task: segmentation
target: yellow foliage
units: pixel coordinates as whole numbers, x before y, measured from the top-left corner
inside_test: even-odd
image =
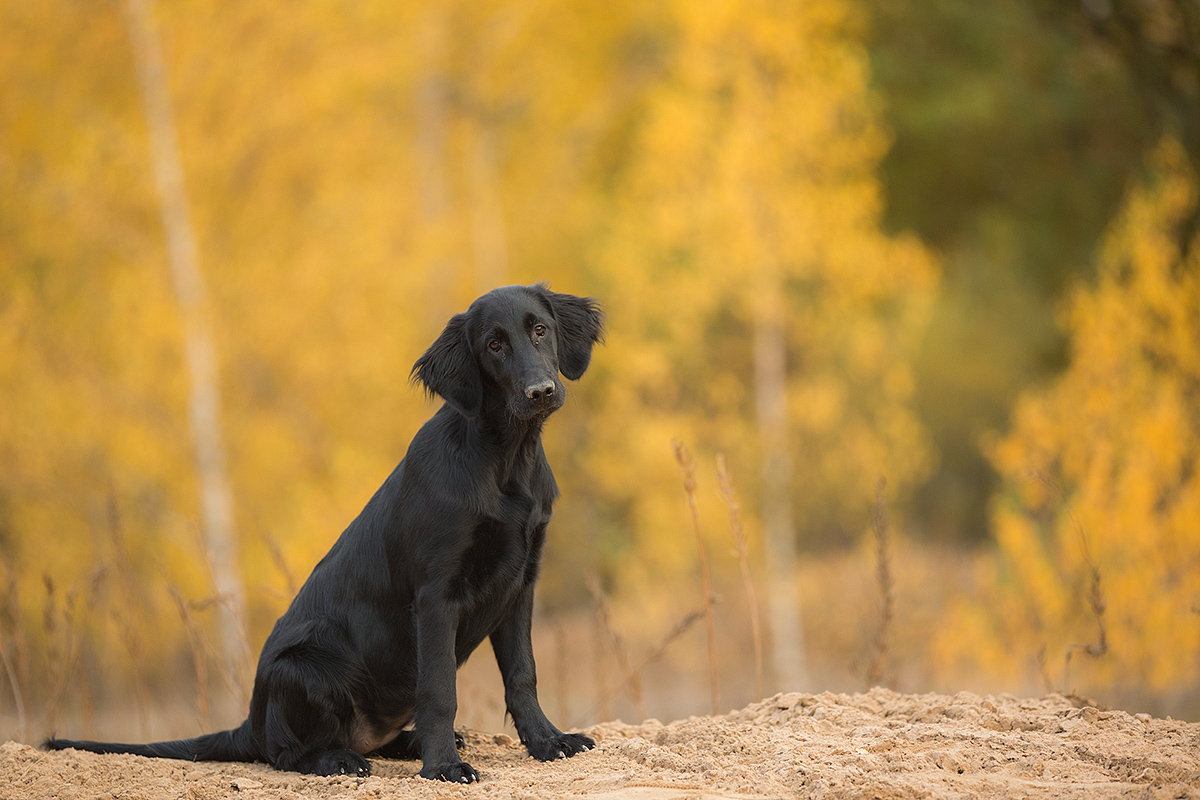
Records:
[[[547,432],[547,447],[564,493],[543,589],[553,598],[579,603],[583,570],[621,576],[622,590],[676,593],[695,567],[672,438],[697,452],[707,535],[728,548],[711,465],[716,451],[729,454],[749,534],[757,537],[759,442],[753,346],[755,320],[767,313],[783,317],[796,515],[805,541],[849,540],[863,529],[874,482],[881,473],[899,495],[929,470],[931,445],[909,407],[914,380],[907,364],[937,280],[933,258],[913,239],[882,234],[877,167],[888,141],[873,112],[853,3],[559,1],[506,3],[221,5],[185,0],[155,4],[219,360],[226,448],[255,641],[303,577],[389,472],[433,406],[407,381],[410,366],[446,321],[492,281],[550,281],[555,289],[600,297],[608,314],[608,342]],[[189,647],[167,585],[194,601],[213,592],[202,549],[180,316],[172,292],[134,63],[121,6],[0,3],[0,555],[16,589],[0,601],[0,620],[40,637],[44,573],[64,592],[105,572],[84,629],[109,637],[119,617],[149,620],[144,670],[162,675]],[[120,573],[142,591],[104,594]],[[110,642],[94,648],[99,660],[123,658]]]
[[[1177,246],[1179,225],[1196,211],[1197,181],[1177,143],[1168,139],[1155,152],[1145,184],[1134,189],[1107,235],[1099,255],[1097,284],[1077,290],[1064,316],[1071,335],[1071,363],[1065,374],[1049,390],[1024,394],[1015,411],[1012,431],[994,447],[992,459],[1006,482],[992,513],[1000,560],[988,600],[1024,606],[1018,623],[998,617],[987,626],[1029,665],[1043,646],[1048,664],[1057,666],[1070,645],[1099,645],[1102,625],[1109,651],[1091,660],[1075,652],[1070,679],[1093,689],[1124,685],[1158,689],[1194,678],[1200,642],[1200,394],[1200,241],[1194,239],[1186,255]],[[948,625],[940,647],[960,658],[971,651],[953,645],[976,620],[961,619]],[[1104,610],[1089,600],[1093,566],[1099,576]],[[987,667],[988,652],[979,651],[977,662]]]
[[[600,263],[607,273],[598,276],[611,318],[604,360],[622,365],[615,385],[594,399],[599,419],[622,423],[593,426],[595,474],[611,497],[647,515],[628,521],[645,554],[663,546],[663,525],[679,530],[685,521],[677,475],[660,467],[669,457],[668,439],[677,435],[704,456],[726,451],[748,496],[756,499],[761,449],[756,423],[753,333],[760,315],[781,309],[787,338],[789,427],[794,431],[795,501],[802,540],[817,542],[856,537],[866,523],[865,511],[875,477],[888,474],[890,488],[901,492],[925,474],[931,457],[924,431],[907,406],[913,384],[906,362],[936,279],[932,259],[914,239],[885,237],[879,230],[879,186],[873,171],[887,142],[869,109],[863,54],[850,31],[853,6],[844,3],[794,4],[711,2],[674,4],[670,14],[679,34],[661,80],[646,93],[643,124],[632,137],[630,163],[616,184],[617,214]],[[701,497],[715,520],[721,513],[702,485]],[[691,569],[690,562],[676,560],[674,569]]]

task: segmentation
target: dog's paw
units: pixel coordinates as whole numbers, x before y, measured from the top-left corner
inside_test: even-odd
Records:
[[[445,781],[455,783],[473,783],[479,781],[479,776],[475,769],[465,762],[455,763],[423,768],[420,772],[420,776],[428,779]]]
[[[313,774],[324,776],[347,775],[358,777],[365,777],[370,775],[371,771],[370,763],[361,755],[351,750],[333,750],[318,754],[311,763],[311,770]]]
[[[548,761],[573,756],[577,753],[595,748],[595,741],[586,735],[570,733],[561,733],[554,736],[530,741],[525,744],[531,756],[542,761]]]

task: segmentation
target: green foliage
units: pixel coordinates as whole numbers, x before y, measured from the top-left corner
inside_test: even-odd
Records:
[[[1052,323],[1053,308],[1077,275],[1087,273],[1096,241],[1119,205],[1128,182],[1163,132],[1160,120],[1147,112],[1146,93],[1105,38],[1094,36],[1077,0],[1036,3],[865,0],[871,23],[867,38],[876,85],[894,141],[880,169],[887,192],[887,227],[917,232],[941,257],[945,276],[916,365],[919,376],[916,404],[941,457],[937,470],[915,498],[915,525],[937,540],[983,540],[987,531],[986,504],[998,478],[978,448],[982,435],[1005,426],[1011,404],[1023,386],[1051,378],[1064,367],[1064,339]]]

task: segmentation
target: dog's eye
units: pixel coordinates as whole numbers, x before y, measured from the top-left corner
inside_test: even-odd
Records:
[[[541,337],[545,335],[547,331],[546,326],[538,324],[534,327],[533,331],[536,336]]]
[[[493,339],[487,345],[490,350],[494,352],[499,352],[501,349],[501,344],[498,339]]]

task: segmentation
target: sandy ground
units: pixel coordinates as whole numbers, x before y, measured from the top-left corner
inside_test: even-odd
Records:
[[[366,778],[319,778],[276,772],[261,764],[196,763],[64,751],[50,754],[13,741],[0,746],[0,799],[13,800],[92,798],[106,800],[243,798],[249,800],[420,798],[588,798],[592,800],[671,800],[675,798],[1020,798],[1200,798],[1200,724],[1076,706],[1056,694],[1044,699],[900,694],[878,688],[865,695],[783,694],[723,716],[690,718],[665,725],[652,720],[636,725],[609,722],[589,729],[599,748],[564,761],[538,763],[507,735],[467,731],[468,759],[482,774],[479,785],[459,786],[420,779],[416,762],[374,760],[374,775]]]

